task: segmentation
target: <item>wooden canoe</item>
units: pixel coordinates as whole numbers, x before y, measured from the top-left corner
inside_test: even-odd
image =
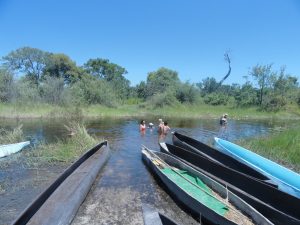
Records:
[[[143,147],[142,150],[142,157],[145,163],[162,182],[172,194],[178,200],[194,215],[200,215],[200,221],[204,224],[216,224],[229,225],[244,224],[243,218],[245,218],[245,214],[250,217],[255,224],[274,224],[266,218],[247,203],[220,184],[214,180],[194,169],[180,160],[167,154],[159,152],[155,152]],[[218,193],[220,197],[215,197],[213,193]],[[230,218],[226,216],[228,213],[232,213]],[[231,205],[235,205],[236,209]],[[225,197],[227,200],[223,201]]]
[[[30,143],[30,141],[25,141],[27,142],[22,142],[11,144],[4,145],[0,145],[0,158],[3,157],[8,156],[8,155],[16,153],[23,149],[25,147],[29,145]]]
[[[172,138],[174,146],[175,145],[194,152],[220,164],[227,166],[242,173],[246,174],[261,180],[272,183],[268,177],[252,168],[225,154],[219,151],[214,148],[207,145],[197,140],[179,133],[178,132],[174,132]]]
[[[97,175],[106,162],[110,154],[108,142],[106,141],[98,144],[84,154],[75,162],[64,171],[54,182],[31,203],[19,216],[11,225],[41,225],[39,224],[48,225],[58,225],[56,224],[66,225],[71,223],[79,207],[84,200],[94,181]]]
[[[299,198],[300,198],[300,174],[297,173],[268,159],[261,156],[240,146],[220,138],[215,138],[215,141],[218,147],[219,146],[218,150],[234,158],[240,162],[245,164],[262,173],[278,184],[279,188],[284,191]]]
[[[219,164],[191,151],[166,143],[160,143],[160,148],[163,153],[167,153],[172,155],[183,161],[197,170],[214,179],[225,186],[234,193],[251,205],[275,224],[279,224],[283,225],[287,224],[292,225],[300,224],[300,218],[299,209],[300,201],[299,199],[262,182],[252,177],[234,170],[226,166]]]

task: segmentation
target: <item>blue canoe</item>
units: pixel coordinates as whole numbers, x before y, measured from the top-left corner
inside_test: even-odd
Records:
[[[261,172],[267,176],[271,179],[278,183],[278,188],[288,193],[300,198],[300,175],[297,173],[270,160],[263,157],[259,155],[240,146],[220,138],[215,137],[216,144],[220,147],[218,150],[238,160],[243,163],[248,165],[257,170]]]
[[[30,141],[27,141],[25,142],[16,143],[12,144],[4,145],[0,145],[0,158],[3,157],[7,156],[14,153],[19,152],[21,149],[30,144]]]

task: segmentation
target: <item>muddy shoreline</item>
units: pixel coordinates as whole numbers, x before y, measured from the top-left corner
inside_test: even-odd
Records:
[[[0,192],[0,224],[3,225],[11,224],[26,207],[42,192],[63,172],[67,165],[40,165],[35,168],[31,166],[30,168],[26,161],[23,157],[23,152],[17,155],[9,158],[7,157],[1,159],[0,162],[1,171],[0,172],[0,183],[1,187]]]

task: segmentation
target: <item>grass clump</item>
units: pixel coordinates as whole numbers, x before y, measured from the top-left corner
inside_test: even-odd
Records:
[[[300,127],[294,127],[272,135],[264,137],[261,137],[257,139],[245,140],[239,142],[240,145],[257,153],[263,156],[279,163],[299,173],[300,171],[300,135],[299,131]]]
[[[24,141],[24,137],[22,129],[22,125],[21,125],[16,128],[12,130],[12,131],[1,128],[0,131],[0,144],[10,144],[19,142]]]
[[[47,144],[41,144],[39,145],[29,153],[32,159],[32,163],[48,163],[52,164],[61,163],[70,163],[78,159],[85,151],[93,146],[100,142],[90,135],[88,133],[84,126],[77,123],[72,123],[72,124],[65,126],[69,132],[69,138],[63,140],[59,140],[55,143]]]

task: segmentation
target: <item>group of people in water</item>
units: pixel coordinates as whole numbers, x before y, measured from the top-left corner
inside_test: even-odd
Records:
[[[157,131],[160,136],[164,136],[167,135],[170,130],[170,127],[168,126],[168,122],[161,119],[158,120]],[[147,127],[146,122],[145,120],[141,120],[140,123],[139,128],[140,132],[144,134],[147,128],[151,130],[152,132],[155,127],[154,124],[150,122]],[[228,115],[229,114],[225,113],[220,118],[219,122],[221,126],[221,127],[226,129],[226,126],[228,122]]]
[[[168,122],[166,121],[163,122],[162,119],[159,119],[158,122],[159,122],[157,127],[157,132],[161,135],[165,135],[170,131],[170,127],[168,126]],[[146,122],[145,120],[141,120],[139,129],[140,129],[141,132],[143,132],[148,128],[152,130],[154,129],[154,125],[153,123],[149,123],[147,127]]]

